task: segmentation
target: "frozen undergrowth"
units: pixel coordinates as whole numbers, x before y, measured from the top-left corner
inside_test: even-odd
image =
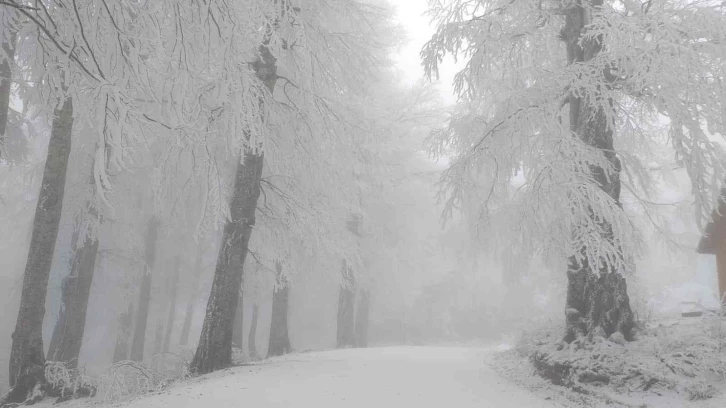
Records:
[[[162,391],[178,381],[189,377],[188,366],[194,353],[190,350],[183,349],[178,353],[163,353],[154,355],[148,364],[127,360],[116,362],[99,374],[95,375],[88,375],[81,371],[71,370],[61,363],[49,362],[46,366],[46,377],[51,385],[62,392],[57,401],[63,401],[71,398],[94,397],[87,401],[91,405],[95,404],[112,403],[133,400],[148,394]]]
[[[618,340],[596,339],[592,341],[578,341],[568,344],[561,341],[562,327],[552,327],[531,331],[523,336],[514,349],[499,355],[497,365],[516,369],[516,364],[527,358],[532,364],[528,365],[529,373],[509,374],[510,377],[538,373],[553,384],[565,386],[553,388],[544,381],[530,380],[531,387],[560,389],[554,393],[577,405],[592,405],[597,401],[608,404],[643,407],[648,406],[723,406],[726,399],[726,317],[713,315],[688,318],[677,317],[656,319],[642,325],[634,342],[624,342]]]

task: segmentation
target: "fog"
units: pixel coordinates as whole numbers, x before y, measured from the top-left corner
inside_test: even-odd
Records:
[[[450,363],[478,371],[479,365],[535,367],[539,380],[575,389],[583,381],[574,354],[601,355],[601,344],[624,346],[617,358],[638,360],[664,319],[683,319],[685,308],[698,308],[698,318],[722,320],[723,282],[719,282],[717,255],[721,249],[720,227],[726,166],[723,69],[724,5],[680,0],[651,7],[651,2],[575,2],[590,14],[577,20],[555,1],[523,4],[505,1],[261,0],[197,3],[126,1],[1,1],[0,110],[4,111],[0,158],[0,377],[1,405],[90,396],[112,404],[176,386],[185,391],[190,378],[233,367],[242,379],[248,367],[260,367],[263,388],[287,376],[336,376],[348,362],[362,382],[372,381],[385,370],[397,372],[405,361]],[[485,368],[478,380],[490,385],[505,377],[517,384],[479,395],[476,401],[506,404],[506,391],[520,395],[524,370]],[[560,357],[573,367],[566,381],[551,375]],[[426,390],[442,379],[411,376],[408,380]],[[718,380],[699,373],[690,376],[715,389],[726,389]],[[698,250],[701,240],[714,240],[715,252]],[[613,388],[620,369],[612,369],[604,383]],[[173,401],[140,401],[138,406],[165,406]],[[668,388],[693,395],[691,383]],[[678,341],[661,340],[675,356]],[[550,401],[553,396],[533,393],[534,401]],[[265,395],[248,398],[264,407]],[[279,399],[298,394],[280,389]],[[517,350],[504,355],[492,347]],[[305,407],[314,400],[296,396]],[[726,364],[709,372],[726,373]]]

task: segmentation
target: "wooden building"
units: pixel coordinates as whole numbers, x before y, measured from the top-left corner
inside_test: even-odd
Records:
[[[705,232],[698,245],[697,252],[701,254],[712,254],[716,256],[718,283],[718,292],[722,302],[726,301],[726,187],[721,192],[721,196],[718,202],[718,206],[714,210],[712,216],[713,220],[707,225]]]

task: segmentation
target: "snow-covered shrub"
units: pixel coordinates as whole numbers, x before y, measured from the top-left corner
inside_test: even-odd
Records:
[[[182,354],[164,353],[156,355],[152,358],[151,366],[147,366],[142,363],[128,360],[120,361],[110,366],[103,374],[99,391],[103,398],[107,402],[131,399],[147,393],[160,391],[174,382],[188,377],[188,366],[191,359],[188,355]]]
[[[69,367],[67,363],[55,361],[47,361],[45,367],[45,378],[51,390],[49,395],[59,398],[60,402],[71,398],[90,397],[95,396],[97,389],[97,385],[96,381],[77,368]]]
[[[688,395],[688,400],[693,401],[706,400],[712,398],[716,395],[717,391],[715,387],[709,384],[703,382],[699,382],[686,387],[686,391]]]

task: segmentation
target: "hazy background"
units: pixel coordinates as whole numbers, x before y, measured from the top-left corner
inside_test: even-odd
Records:
[[[443,207],[435,200],[437,173],[444,167],[422,154],[417,163],[423,171],[401,202],[408,201],[393,212],[388,208],[380,209],[378,216],[390,220],[390,227],[398,230],[402,239],[389,247],[390,253],[370,261],[370,267],[383,271],[378,291],[371,294],[370,344],[501,341],[538,322],[559,322],[564,318],[565,268],[551,269],[538,259],[511,259],[487,252],[487,248],[471,241],[465,222],[455,218],[442,227],[440,216]],[[655,313],[677,313],[681,300],[713,302],[715,290],[715,258],[694,253],[700,235],[695,225],[690,187],[683,169],[677,169],[663,175],[660,186],[660,204],[650,209],[662,226],[671,228],[668,240],[648,222],[650,218],[641,209],[625,206],[634,220],[642,225],[649,251],[639,260],[636,274],[629,281],[632,304],[640,317]],[[0,325],[0,389],[7,389],[6,369],[16,317],[30,232],[48,136],[39,122],[34,136],[26,141],[27,164],[2,168],[0,175],[0,194],[3,198],[0,214],[0,306],[3,310]],[[124,251],[108,251],[115,234],[105,232],[93,285],[80,365],[96,372],[111,363],[119,313],[136,295],[132,283],[139,270],[124,260]],[[339,282],[336,269],[295,276],[290,294],[290,338],[294,351],[334,348]],[[418,52],[434,30],[424,13],[426,0],[395,0],[399,20],[409,33],[408,43],[402,47],[396,59],[403,81],[411,86],[424,78]],[[58,311],[61,280],[68,272],[72,215],[64,214],[55,253],[48,293],[44,335],[46,348]],[[272,281],[262,272],[245,281],[245,331],[249,331],[252,303],[256,298],[261,306],[257,334],[257,350],[264,355],[269,334]],[[203,268],[190,339],[190,349],[198,338],[217,254],[215,245],[204,250]],[[174,257],[174,248],[161,246],[156,264],[153,293],[164,291]],[[451,82],[456,71],[454,62],[445,63],[437,85],[442,99],[448,104],[455,102]],[[178,323],[171,337],[178,339],[181,320],[192,292],[186,276],[179,290],[176,314]],[[154,309],[153,302],[146,340],[147,355],[153,351],[155,323],[166,312]],[[191,248],[182,255],[182,274],[191,275],[195,251]],[[85,174],[73,166],[85,152],[82,146],[73,150],[69,174]],[[425,256],[417,259],[409,255],[424,252]],[[141,220],[144,214],[131,214]],[[118,238],[126,234],[118,229]],[[253,264],[244,273],[255,269]]]

